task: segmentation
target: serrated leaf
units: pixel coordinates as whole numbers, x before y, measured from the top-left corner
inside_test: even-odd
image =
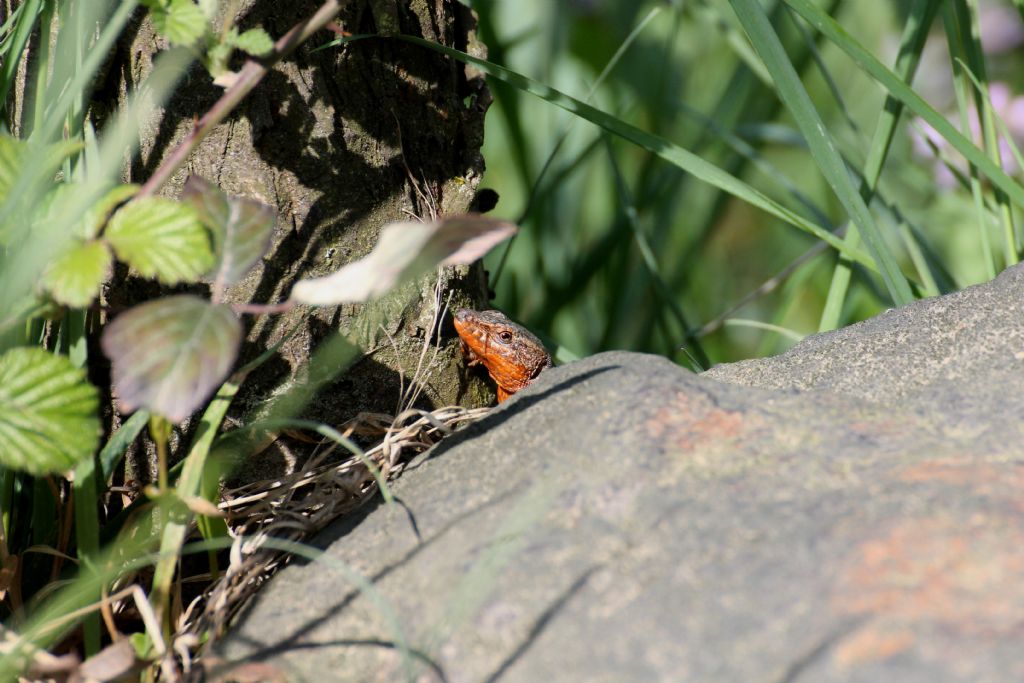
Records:
[[[103,241],[92,241],[76,245],[53,261],[43,275],[42,284],[55,300],[70,307],[81,308],[89,306],[98,294],[100,287],[109,274],[113,257]]]
[[[112,212],[120,205],[133,197],[141,187],[136,184],[120,184],[113,187],[86,212],[83,222],[83,238],[88,239],[95,237]]]
[[[191,0],[173,0],[164,8],[150,10],[155,29],[174,45],[185,46],[191,46],[206,34],[207,26],[207,20],[201,8]]]
[[[193,295],[178,295],[163,298],[135,307],[117,317],[104,331],[101,340],[103,351],[111,359],[113,380],[120,408],[124,412],[145,408],[174,422],[182,421],[203,404],[226,377],[236,358],[242,333],[241,322],[229,306],[213,304]]]
[[[291,300],[314,305],[331,305],[348,302],[362,302],[380,296],[401,282],[414,278],[440,265],[452,265],[471,262],[481,257],[494,246],[514,234],[518,228],[509,223],[476,215],[465,215],[430,223],[405,222],[390,224],[382,229],[377,245],[366,257],[346,265],[333,274],[325,277],[299,281],[292,289]]]
[[[64,215],[77,205],[82,193],[89,191],[84,184],[76,182],[65,182],[57,185],[42,197],[32,209],[32,226],[47,226],[59,221],[66,222],[69,218]],[[94,238],[113,210],[137,192],[139,186],[125,184],[114,187],[84,212],[78,211],[82,215],[73,223],[72,233],[83,240],[89,240]]]
[[[234,47],[250,55],[260,57],[265,56],[273,50],[274,42],[263,28],[257,27],[248,30],[236,36],[233,36],[231,41]]]
[[[93,453],[99,442],[100,426],[97,414],[99,402],[97,389],[87,382],[84,371],[75,367],[66,357],[54,355],[40,348],[23,347],[9,350],[0,357],[0,461],[4,466],[38,475],[66,472]]]
[[[214,280],[216,292],[222,287],[239,281],[266,252],[270,245],[275,220],[274,211],[268,206],[254,200],[227,196],[212,184],[198,176],[188,177],[182,193],[182,200],[194,209],[197,216],[212,232],[214,241],[215,265],[210,275]]]
[[[115,213],[104,235],[118,257],[147,277],[154,277],[166,285],[180,282],[194,282],[212,266],[214,258],[207,232],[193,210],[180,202],[158,197],[147,197],[129,203]]]

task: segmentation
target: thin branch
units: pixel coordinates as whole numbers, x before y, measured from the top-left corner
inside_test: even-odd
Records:
[[[291,300],[287,300],[277,304],[230,303],[232,309],[238,314],[249,314],[258,315],[282,313],[294,308],[295,302]]]

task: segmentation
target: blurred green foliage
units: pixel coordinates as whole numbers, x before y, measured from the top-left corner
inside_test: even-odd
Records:
[[[489,167],[483,183],[501,195],[494,215],[519,221],[523,230],[507,250],[498,249],[486,259],[497,306],[576,356],[616,347],[658,353],[690,366],[687,350],[704,365],[782,352],[803,335],[817,331],[837,260],[834,249],[820,249],[799,261],[818,240],[722,192],[645,151],[533,96],[491,79],[495,100],[488,117],[484,154]],[[822,225],[841,230],[847,218],[727,1],[525,0],[473,0],[490,60],[583,100],[601,72],[637,26],[642,28],[594,94],[590,104],[631,124],[671,140]],[[996,273],[1015,258],[999,251],[1004,240],[991,195],[980,219],[969,186],[943,187],[936,179],[935,160],[914,152],[912,116],[904,114],[885,162],[871,211],[906,276],[921,282],[906,244],[919,249],[942,293],[988,279],[986,259],[992,259]],[[863,169],[886,92],[845,55],[780,2],[763,2],[763,6],[833,141],[855,171]],[[943,23],[954,4],[981,18],[982,45],[995,47],[991,24],[1011,34],[1021,15],[1010,4],[948,2],[932,27],[913,88],[959,126]],[[892,68],[907,15],[925,3],[819,0],[818,4],[882,63]],[[857,267],[838,322],[841,326],[876,314],[893,305],[879,277]],[[1004,78],[1015,92],[1021,80],[1013,51],[985,50],[987,74],[975,74],[984,83]],[[645,267],[638,233],[651,245],[657,272]],[[747,295],[777,276],[778,285],[733,310]],[[979,220],[997,255],[987,254],[979,236]],[[998,9],[1003,26],[984,14]]]

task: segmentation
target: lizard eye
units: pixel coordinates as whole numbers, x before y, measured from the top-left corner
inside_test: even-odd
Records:
[[[507,342],[512,340],[513,336],[512,332],[504,330],[499,333],[499,336],[502,340]]]

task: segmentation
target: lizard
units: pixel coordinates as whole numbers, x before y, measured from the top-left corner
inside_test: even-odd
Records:
[[[552,367],[552,359],[540,340],[522,326],[511,321],[506,315],[496,310],[475,311],[470,309],[461,309],[454,314],[454,325],[460,338],[462,351],[470,367],[481,364],[486,368],[490,377],[497,385],[497,395],[499,404],[514,393],[527,386],[545,369]]]

